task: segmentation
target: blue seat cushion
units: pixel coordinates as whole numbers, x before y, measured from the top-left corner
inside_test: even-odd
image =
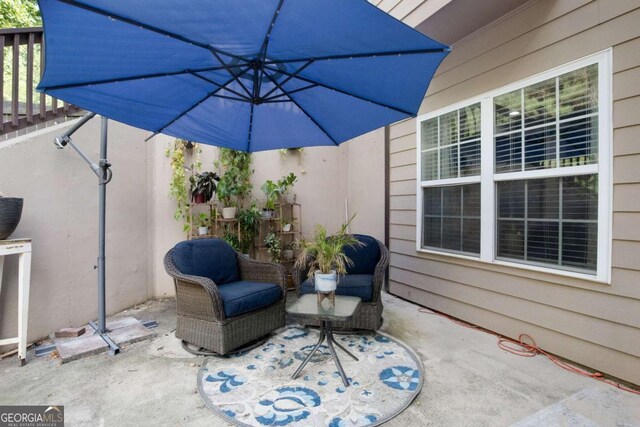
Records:
[[[224,310],[226,318],[233,317],[259,309],[270,305],[281,299],[282,295],[282,288],[276,284],[245,281],[236,281],[217,286],[223,301]]]
[[[178,243],[175,247],[172,256],[174,263],[180,272],[184,274],[205,277],[209,278],[219,285],[240,280],[240,275],[236,255],[232,247],[224,241],[220,239],[198,239]]]
[[[353,265],[347,266],[347,274],[373,274],[380,259],[380,248],[376,239],[370,236],[365,235],[355,234],[354,237],[365,245],[358,247],[345,247],[344,252],[347,257],[353,262]]]
[[[361,298],[363,302],[370,302],[373,297],[373,275],[369,274],[354,274],[350,275],[346,275],[341,278],[337,286],[336,295],[356,296]],[[312,279],[306,279],[301,285],[301,290],[302,294],[315,293],[315,287]]]

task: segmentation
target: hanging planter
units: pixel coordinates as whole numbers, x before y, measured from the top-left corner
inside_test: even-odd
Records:
[[[5,197],[0,196],[0,240],[7,239],[15,230],[20,222],[23,206],[23,198]]]

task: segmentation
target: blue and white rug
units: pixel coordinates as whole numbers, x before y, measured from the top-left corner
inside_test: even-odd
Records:
[[[296,380],[290,378],[319,339],[319,330],[291,326],[278,331],[264,344],[245,353],[229,357],[208,357],[198,373],[198,389],[205,402],[216,414],[232,424],[243,426],[325,426],[333,427],[378,425],[401,413],[413,401],[422,388],[423,370],[420,360],[409,347],[390,336],[379,332],[361,335],[333,335],[336,340],[360,359],[356,362],[337,347],[336,351],[350,382],[349,388],[344,386],[325,342]]]

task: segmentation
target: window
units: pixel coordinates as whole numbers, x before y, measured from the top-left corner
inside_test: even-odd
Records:
[[[467,101],[418,118],[419,161],[418,167],[419,185],[417,249],[473,257],[487,262],[502,263],[604,281],[609,280],[610,214],[610,113],[611,109],[610,92],[610,50]]]
[[[454,251],[479,254],[480,250],[480,184],[471,184],[470,185],[435,187],[428,187],[423,190],[424,214],[423,242],[425,247],[437,248]]]
[[[480,187],[479,183],[481,156],[480,103],[471,105],[421,122],[421,138],[422,180],[429,182],[423,191],[423,246],[462,253],[480,254]],[[447,180],[457,183],[461,177],[468,177],[479,184],[457,185],[440,185]]]
[[[565,268],[592,271],[596,271],[597,249],[597,207],[598,199],[596,175],[580,175],[558,178],[505,181],[497,182],[497,257],[565,267]]]

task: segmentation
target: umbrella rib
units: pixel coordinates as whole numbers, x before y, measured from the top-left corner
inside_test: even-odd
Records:
[[[219,53],[245,62],[249,62],[247,58],[219,49],[207,44],[202,43],[157,27],[120,15],[105,10],[100,8],[82,3],[75,0],[59,0],[60,2],[86,10],[116,20],[141,28],[172,38],[179,41],[205,49],[211,52]]]
[[[299,68],[294,73],[290,75],[284,80],[279,85],[283,86],[289,81],[293,78],[295,77],[306,68],[314,62],[312,61],[308,61]],[[261,98],[265,99],[268,98],[276,89],[277,91],[277,87],[274,87],[269,91]]]
[[[294,59],[282,59],[284,60],[271,59],[265,62],[266,65],[291,63],[294,62],[300,62],[314,60],[314,61],[329,60],[352,59],[357,58],[378,57],[395,56],[412,55],[436,53],[443,53],[452,51],[450,47],[444,47],[442,48],[416,49],[408,50],[361,53],[352,54],[330,55],[314,57],[306,57]]]
[[[298,107],[321,131],[337,146],[340,144],[329,134],[327,130],[325,130],[323,126],[318,123],[313,117],[304,110],[300,104],[293,99],[285,89],[283,89],[281,85],[269,74],[265,70],[264,74],[288,97],[290,101]]]
[[[214,94],[210,96],[224,99],[232,100],[236,101],[249,103],[250,101],[247,100],[242,98],[233,97],[222,95]]]
[[[270,39],[270,35],[274,27],[279,14],[285,0],[280,0],[275,10],[261,46],[260,52],[258,56],[261,63],[264,63],[267,54],[268,46]],[[254,85],[254,98],[259,99],[261,90],[262,82],[262,75],[260,78],[256,80],[257,84],[257,89]],[[260,67],[260,73],[256,69],[256,74],[265,74],[263,67]]]
[[[218,66],[214,67],[209,67],[192,70],[183,70],[171,72],[157,73],[125,77],[92,81],[72,83],[60,85],[49,86],[44,88],[43,91],[46,91],[72,88],[84,86],[124,82],[134,80],[150,78],[165,77],[209,71],[217,71],[225,68],[222,66]],[[241,67],[246,66],[243,64],[238,64],[233,67]]]
[[[273,102],[290,102],[288,101],[278,100],[276,99],[285,96],[287,96],[287,94],[279,94],[266,99],[262,102],[268,103]],[[318,84],[312,84],[305,86],[288,92],[289,95],[295,93],[313,88],[318,86]]]
[[[253,96],[247,88],[241,81],[239,78],[239,76],[244,73],[241,73],[237,75],[231,71],[229,66],[222,60],[217,52],[213,51],[211,52],[214,56],[220,63],[229,74],[233,77],[233,78],[232,82],[234,80],[239,84],[249,97]]]
[[[231,81],[225,84],[226,85],[221,85],[221,84],[207,78],[196,73],[190,73],[191,75],[209,83],[218,86],[218,87],[236,95],[242,99],[238,99],[240,100],[248,102],[251,101],[249,100],[251,99],[242,94],[234,90],[227,87],[230,82],[234,81],[234,79],[230,80]],[[232,99],[234,98],[229,98]]]
[[[162,132],[178,120],[196,108],[209,98],[216,95],[219,91],[223,89],[223,87],[221,87],[209,93],[201,99],[186,110],[181,113],[176,117],[163,126],[154,133],[157,134]],[[233,79],[230,79],[226,84],[230,84]],[[242,75],[246,70],[241,73]]]
[[[315,80],[309,79],[305,77],[299,75],[294,77],[299,80],[322,87],[326,89],[332,90],[343,94],[349,96],[381,106],[413,117],[415,114],[393,106],[389,105],[373,100],[354,94],[348,92],[341,89],[324,84]],[[283,74],[289,75],[293,74],[286,71],[265,66],[265,68],[275,72],[279,72]]]
[[[252,101],[250,108],[249,128],[248,133],[247,150],[245,151],[249,152],[252,140],[252,129],[253,123],[254,105],[255,105]]]

